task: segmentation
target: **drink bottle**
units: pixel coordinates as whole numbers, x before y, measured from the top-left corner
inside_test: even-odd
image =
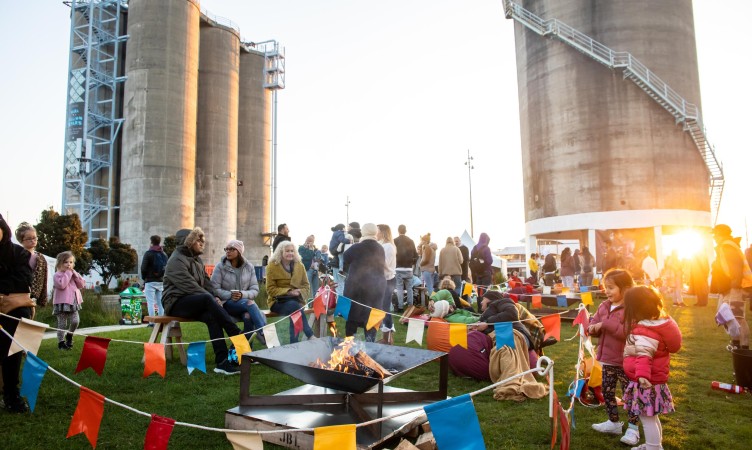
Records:
[[[713,389],[737,394],[745,392],[745,388],[737,385],[733,385],[728,383],[722,383],[714,380],[711,384],[711,388]]]

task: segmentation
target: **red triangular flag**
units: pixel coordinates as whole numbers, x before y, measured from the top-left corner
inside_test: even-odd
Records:
[[[320,315],[326,312],[326,308],[324,305],[323,298],[324,296],[323,292],[316,296],[313,303],[313,308],[316,319],[317,319],[321,316]]]
[[[587,327],[589,320],[587,311],[585,309],[581,309],[573,322],[572,326],[577,326],[575,325],[581,324],[586,327]]]
[[[175,423],[174,419],[163,417],[153,414],[151,415],[152,419],[147,430],[144,446],[144,450],[166,450],[169,439]]]
[[[539,294],[535,294],[533,295],[532,296],[532,303],[531,308],[536,309],[542,308],[542,296]]]
[[[557,441],[558,433],[558,415],[556,412],[552,415],[551,420],[551,431],[552,429],[551,436],[551,450],[553,450]]]
[[[560,337],[561,319],[558,313],[553,315],[545,316],[540,318],[541,323],[543,324],[546,332],[544,338],[544,339],[550,336],[552,336],[559,341],[561,340]]]
[[[87,368],[91,367],[97,374],[101,376],[105,363],[107,355],[107,349],[111,339],[99,337],[87,336],[85,339],[84,345],[75,373],[78,373]]]
[[[560,450],[569,450],[570,442],[570,425],[566,414],[560,403],[557,403],[557,406],[560,420],[561,428],[561,435]]]
[[[92,447],[96,449],[96,444],[104,409],[104,396],[93,391],[81,385],[79,400],[68,431],[67,438],[84,432]]]
[[[294,328],[294,332],[296,336],[301,332],[303,327],[301,314],[300,310],[296,310],[290,317],[293,323]]]

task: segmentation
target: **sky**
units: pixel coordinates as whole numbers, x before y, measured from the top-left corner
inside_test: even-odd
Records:
[[[318,245],[329,243],[332,225],[353,221],[390,224],[393,230],[403,222],[413,240],[429,231],[436,243],[471,229],[467,151],[474,157],[471,173],[474,235],[487,231],[494,249],[521,244],[525,231],[513,21],[504,18],[501,0],[383,0],[375,3],[343,0],[202,0],[202,7],[239,25],[244,41],[278,40],[286,49],[286,88],[278,93],[278,223],[287,222],[295,244],[314,234]],[[36,0],[23,2],[0,1],[0,51],[6,68],[0,71],[4,108],[0,109],[0,131],[3,137],[0,210],[14,228],[21,220],[36,223],[42,210],[51,206],[60,211],[70,23],[68,7],[58,0]],[[748,37],[744,26],[732,26],[728,12],[739,18],[752,16],[752,1],[724,1],[722,9],[713,0],[695,0],[694,9],[704,123],[725,169],[726,185],[719,219],[746,240],[746,220],[752,221],[752,207],[748,199],[750,157],[747,119],[743,112],[752,102],[752,91],[747,86],[750,63],[742,57]]]

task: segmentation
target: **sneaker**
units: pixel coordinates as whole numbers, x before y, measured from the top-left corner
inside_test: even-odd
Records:
[[[25,401],[17,394],[13,397],[4,397],[4,409],[11,413],[25,413],[29,411],[29,409]]]
[[[633,446],[639,442],[640,438],[640,434],[638,429],[630,427],[628,427],[622,438],[620,440],[622,443]]]
[[[236,364],[232,363],[226,359],[215,366],[214,373],[220,373],[226,375],[232,375],[240,373],[240,367]]]
[[[622,430],[623,422],[613,422],[609,420],[601,423],[596,424],[592,424],[592,428],[597,431],[603,433],[617,434],[618,435],[622,434]]]

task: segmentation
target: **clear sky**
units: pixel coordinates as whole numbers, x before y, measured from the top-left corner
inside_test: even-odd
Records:
[[[467,151],[475,158],[472,182],[475,234],[490,233],[492,249],[517,244],[524,238],[524,222],[513,22],[504,18],[501,0],[383,0],[375,3],[340,0],[202,0],[202,7],[239,25],[245,41],[277,40],[287,48],[287,88],[279,93],[279,150],[278,221],[288,223],[295,243],[314,233],[318,244],[328,243],[331,226],[346,220],[345,197],[350,196],[349,220],[406,225],[411,238],[430,231],[436,243],[470,228]],[[22,2],[0,1],[0,52],[4,63],[0,75],[4,108],[0,109],[0,130],[3,136],[0,210],[13,227],[22,220],[37,222],[40,211],[49,206],[60,209],[69,37],[69,8],[57,0],[36,0]],[[752,103],[752,91],[748,87],[750,62],[746,61],[748,34],[745,27],[734,22],[752,16],[752,2],[744,0],[727,1],[695,0],[694,6],[704,122],[725,168],[726,186],[720,218],[744,238],[745,220],[752,222],[750,183],[749,119],[743,113]]]

